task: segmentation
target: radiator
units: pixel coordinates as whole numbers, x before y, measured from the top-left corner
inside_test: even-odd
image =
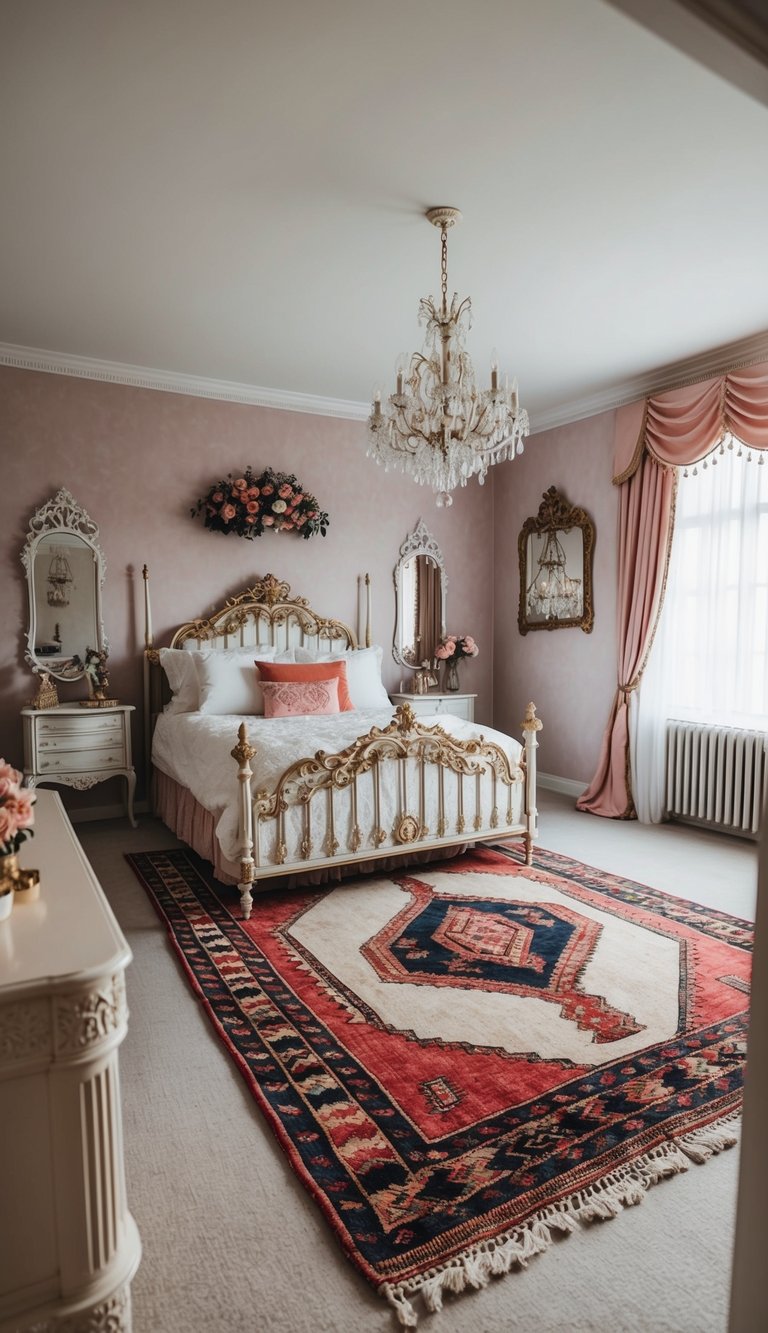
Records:
[[[758,835],[768,783],[768,736],[761,732],[689,722],[671,720],[667,723],[666,746],[666,809],[669,816],[703,823],[748,836]]]

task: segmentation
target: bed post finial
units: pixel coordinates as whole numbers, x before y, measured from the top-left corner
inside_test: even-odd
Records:
[[[544,725],[536,715],[536,705],[529,701],[521,727],[524,737],[526,783],[525,788],[525,817],[527,829],[524,839],[526,865],[531,865],[533,857],[533,840],[538,836],[537,819],[537,810],[535,801],[536,785],[536,750],[538,746],[537,733]]]
[[[231,753],[238,764],[238,777],[240,796],[239,832],[240,838],[240,880],[238,884],[242,913],[246,921],[250,916],[253,902],[251,889],[255,876],[255,864],[253,856],[253,812],[251,794],[252,771],[249,763],[257,751],[249,743],[246,725],[243,721],[238,728],[238,741]]]
[[[370,574],[366,571],[365,575],[366,597],[366,619],[365,642],[365,647],[371,647],[372,643],[372,636],[371,631],[372,627],[371,578]]]
[[[144,563],[142,572],[144,583],[145,634],[145,649],[150,649],[153,645],[153,636],[151,612],[149,589],[149,577],[148,566]]]

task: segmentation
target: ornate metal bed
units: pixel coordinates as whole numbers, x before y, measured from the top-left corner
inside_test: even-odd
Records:
[[[238,885],[244,917],[250,916],[254,891],[274,877],[340,870],[387,861],[401,863],[417,854],[420,859],[477,842],[520,836],[525,845],[526,862],[530,865],[537,824],[535,793],[537,734],[542,725],[530,703],[522,724],[524,743],[518,763],[511,760],[503,748],[478,732],[472,739],[457,738],[440,726],[418,720],[408,704],[399,706],[391,722],[373,727],[335,754],[320,750],[291,763],[271,788],[253,791],[252,763],[258,752],[251,740],[259,725],[241,722],[233,744],[232,794],[238,805]],[[329,652],[356,650],[358,637],[347,624],[317,614],[304,598],[292,596],[289,585],[268,574],[208,617],[184,623],[173,634],[169,646],[176,649],[193,640],[200,649],[244,648],[268,641],[280,649],[300,646]],[[148,572],[145,565],[144,719],[147,765],[150,761],[153,726],[163,702],[163,678],[152,632]],[[370,587],[367,575],[365,642],[370,645]],[[289,818],[292,822],[292,850],[287,832]]]

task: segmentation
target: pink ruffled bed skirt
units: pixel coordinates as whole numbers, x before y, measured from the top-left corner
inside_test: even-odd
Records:
[[[153,774],[152,790],[154,811],[176,836],[212,865],[217,879],[226,884],[236,884],[239,880],[239,867],[224,856],[215,834],[215,817],[198,803],[190,791],[156,768]],[[286,888],[298,885],[320,885],[367,873],[379,873],[408,865],[419,865],[452,858],[464,852],[470,843],[442,850],[412,851],[404,855],[395,855],[348,864],[332,865],[315,870],[271,878],[263,886],[271,888]]]

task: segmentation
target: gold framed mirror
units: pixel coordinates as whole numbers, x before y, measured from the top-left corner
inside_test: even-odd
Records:
[[[83,664],[88,647],[106,653],[108,648],[102,617],[102,588],[105,571],[105,560],[98,542],[98,527],[63,487],[33,515],[21,557],[26,572],[29,602],[29,620],[25,658],[35,672],[45,672],[59,680],[78,680],[86,673]]]
[[[436,649],[445,635],[445,612],[447,589],[447,579],[443,555],[435,539],[420,518],[416,527],[400,547],[399,558],[393,573],[396,603],[396,615],[393,645],[393,656],[399,665],[415,670],[420,669],[425,661],[431,664],[435,659]]]
[[[521,634],[540,629],[580,628],[589,634],[593,627],[592,564],[595,535],[594,523],[583,508],[571,506],[554,485],[545,492],[537,516],[526,519],[518,540],[520,570],[519,629]]]

